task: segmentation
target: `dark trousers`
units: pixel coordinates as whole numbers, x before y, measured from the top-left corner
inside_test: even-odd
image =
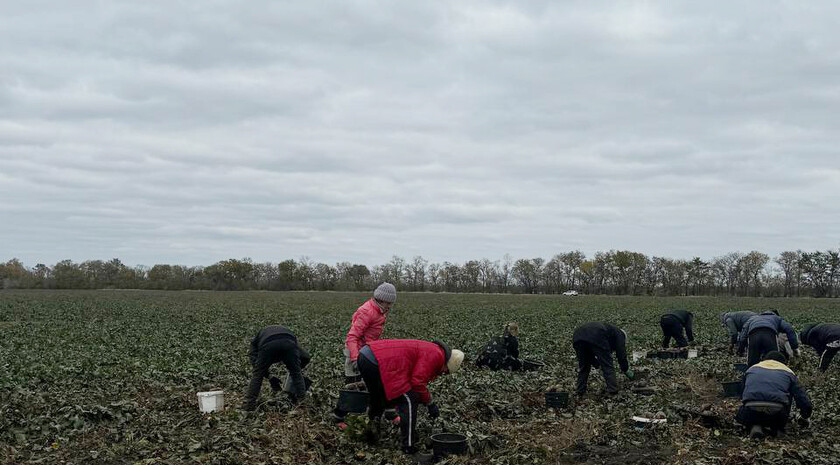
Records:
[[[778,350],[777,333],[769,328],[760,328],[751,332],[748,336],[748,358],[747,365],[751,366],[760,362],[763,355],[769,352]]]
[[[819,368],[823,373],[827,370],[831,362],[840,349],[840,340],[834,341],[828,344],[822,354],[820,360]]]
[[[416,427],[418,406],[421,402],[417,393],[410,391],[389,402],[386,397],[378,366],[361,354],[358,359],[358,366],[369,393],[369,400],[368,415],[370,421],[380,422],[386,408],[394,406],[401,418],[400,424],[402,448],[406,452],[414,452],[418,446]]]
[[[779,408],[765,407],[751,407],[748,401],[738,409],[735,419],[748,428],[757,425],[768,428],[774,433],[784,430],[789,419],[790,405],[778,404]]]
[[[591,368],[600,366],[602,372],[605,380],[607,393],[614,394],[618,392],[618,386],[611,352],[607,349],[602,348],[584,341],[578,341],[573,344],[579,365],[576,389],[577,394],[581,395],[585,393],[587,389],[588,380]]]
[[[296,374],[302,378],[301,370],[306,367],[310,360],[309,354],[298,346],[296,342],[289,338],[279,338],[263,344],[260,348],[255,362],[252,368],[252,377],[245,397],[244,406],[245,410],[253,410],[256,406],[263,380],[269,377],[269,368],[275,363],[284,363],[289,371],[290,375]]]
[[[672,337],[675,341],[676,347],[685,347],[689,344],[683,333],[684,328],[682,322],[676,317],[669,315],[661,316],[660,325],[663,333],[662,348],[668,348]]]

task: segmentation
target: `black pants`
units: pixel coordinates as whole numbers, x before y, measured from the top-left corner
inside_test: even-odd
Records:
[[[823,373],[827,370],[831,362],[840,349],[840,340],[834,341],[828,344],[826,348],[821,355],[819,368]]]
[[[369,360],[364,355],[360,355],[358,359],[358,366],[369,393],[369,400],[368,415],[370,421],[380,421],[386,408],[394,406],[401,418],[400,424],[402,448],[404,452],[413,453],[417,448],[417,435],[416,428],[418,407],[421,402],[417,393],[410,391],[389,402],[386,397],[378,366]]]
[[[252,372],[252,377],[245,397],[244,406],[245,410],[253,410],[256,406],[263,380],[269,377],[269,368],[275,363],[284,363],[290,374],[298,373],[302,377],[301,371],[310,362],[310,355],[304,350],[300,348],[294,340],[287,338],[278,338],[262,345],[259,349],[256,361],[253,365]]]
[[[577,380],[576,391],[578,395],[584,394],[587,389],[588,380],[591,368],[600,366],[602,372],[605,380],[607,393],[614,394],[618,392],[618,386],[611,351],[583,341],[578,341],[573,344],[576,354],[579,367]]]
[[[674,338],[677,347],[685,347],[689,344],[683,333],[684,328],[682,322],[676,317],[669,315],[663,315],[660,320],[660,325],[663,333],[662,348],[668,348],[670,343],[670,339]]]
[[[769,328],[759,328],[748,334],[748,359],[747,363],[748,367],[756,364],[761,361],[762,356],[769,352],[778,350],[777,333]]]
[[[790,409],[790,405],[785,405],[780,409],[771,409],[760,407],[751,407],[747,405],[742,405],[737,412],[735,419],[748,428],[757,425],[768,428],[774,433],[784,430],[789,419]]]

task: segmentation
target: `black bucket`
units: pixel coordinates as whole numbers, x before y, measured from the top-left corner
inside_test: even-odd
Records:
[[[522,371],[536,371],[541,369],[545,367],[545,363],[537,360],[529,359],[524,359],[522,362]]]
[[[735,363],[733,366],[736,371],[743,373],[748,369],[748,365],[745,363]]]
[[[451,454],[455,455],[465,453],[468,449],[467,438],[465,435],[456,433],[437,433],[430,437],[432,444],[433,454],[436,459],[444,457]]]
[[[545,393],[545,398],[546,406],[550,408],[555,408],[555,409],[567,407],[569,402],[569,393],[561,391],[550,391]]]
[[[742,394],[743,390],[743,386],[741,381],[733,381],[729,382],[722,382],[723,396],[726,397],[735,397],[740,398]]]
[[[344,390],[340,390],[339,397],[337,405],[337,409],[350,413],[364,413],[367,409],[369,401],[369,393],[364,391]]]

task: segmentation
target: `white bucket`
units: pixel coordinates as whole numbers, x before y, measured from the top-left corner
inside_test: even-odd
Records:
[[[698,350],[696,349],[689,349],[688,352],[687,358],[691,359],[692,358],[696,358],[698,355]]]
[[[208,413],[224,410],[224,391],[218,391],[198,392],[197,395],[199,402],[199,408],[202,413]]]
[[[647,352],[645,351],[633,351],[632,354],[632,362],[636,362],[646,357]]]

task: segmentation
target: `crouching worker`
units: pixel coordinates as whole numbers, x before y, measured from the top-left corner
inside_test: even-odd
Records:
[[[288,391],[290,399],[296,403],[304,398],[307,388],[306,381],[302,372],[310,360],[310,355],[299,346],[295,335],[287,327],[276,325],[264,327],[253,339],[250,346],[249,356],[252,367],[252,378],[246,394],[243,409],[248,410],[254,410],[256,405],[264,378],[269,377],[269,368],[276,363],[284,363],[288,372],[290,384]],[[274,391],[278,391],[282,388],[279,379],[272,376],[270,383]]]
[[[783,332],[788,336],[788,341],[795,356],[800,356],[799,344],[796,333],[791,325],[780,317],[776,311],[766,311],[749,319],[744,325],[739,335],[738,355],[743,356],[745,349],[749,348],[747,365],[751,366],[756,364],[769,352],[779,350],[778,341],[778,333]]]
[[[630,379],[634,379],[634,373],[629,367],[626,352],[626,332],[610,324],[597,322],[591,322],[580,326],[574,330],[573,343],[579,367],[576,389],[577,396],[583,396],[587,389],[588,380],[591,368],[600,366],[605,380],[607,393],[612,395],[618,393],[618,388],[612,356],[612,352],[616,353],[621,371]]]
[[[439,342],[391,339],[374,341],[363,347],[359,353],[357,365],[369,392],[368,427],[365,435],[372,444],[378,441],[382,420],[382,415],[386,407],[395,406],[401,419],[400,426],[403,453],[414,454],[418,452],[416,427],[418,408],[418,404],[425,404],[431,417],[436,419],[439,414],[439,409],[431,400],[427,384],[442,374],[458,372],[464,357],[463,351],[450,350],[448,346]]]
[[[828,368],[831,362],[840,349],[840,324],[812,324],[805,327],[805,329],[800,333],[801,343],[813,347],[820,357],[819,370],[824,373]]]
[[[676,347],[680,348],[685,347],[690,343],[694,343],[693,323],[694,317],[693,313],[683,310],[673,310],[661,317],[660,324],[663,333],[662,348],[668,348],[672,337],[675,341]]]
[[[519,345],[518,338],[519,332],[517,323],[511,322],[505,326],[502,336],[496,337],[489,341],[478,358],[476,364],[480,367],[487,367],[494,371],[499,369],[510,370],[518,370],[522,368],[522,364],[519,358]]]
[[[778,351],[771,351],[765,355],[764,360],[748,369],[745,375],[745,383],[742,398],[742,405],[739,409],[735,419],[750,430],[750,437],[758,439],[765,437],[765,430],[774,436],[779,432],[784,430],[789,418],[792,397],[800,411],[801,418],[800,423],[804,426],[808,426],[808,419],[812,412],[812,405],[805,391],[801,388],[797,377],[792,370],[785,365],[786,360],[783,354]]]
[[[727,330],[730,342],[729,347],[729,353],[731,356],[734,352],[734,349],[738,341],[738,336],[746,323],[751,317],[756,316],[755,312],[749,311],[740,311],[738,312],[728,312],[721,314],[720,318],[722,324]]]

